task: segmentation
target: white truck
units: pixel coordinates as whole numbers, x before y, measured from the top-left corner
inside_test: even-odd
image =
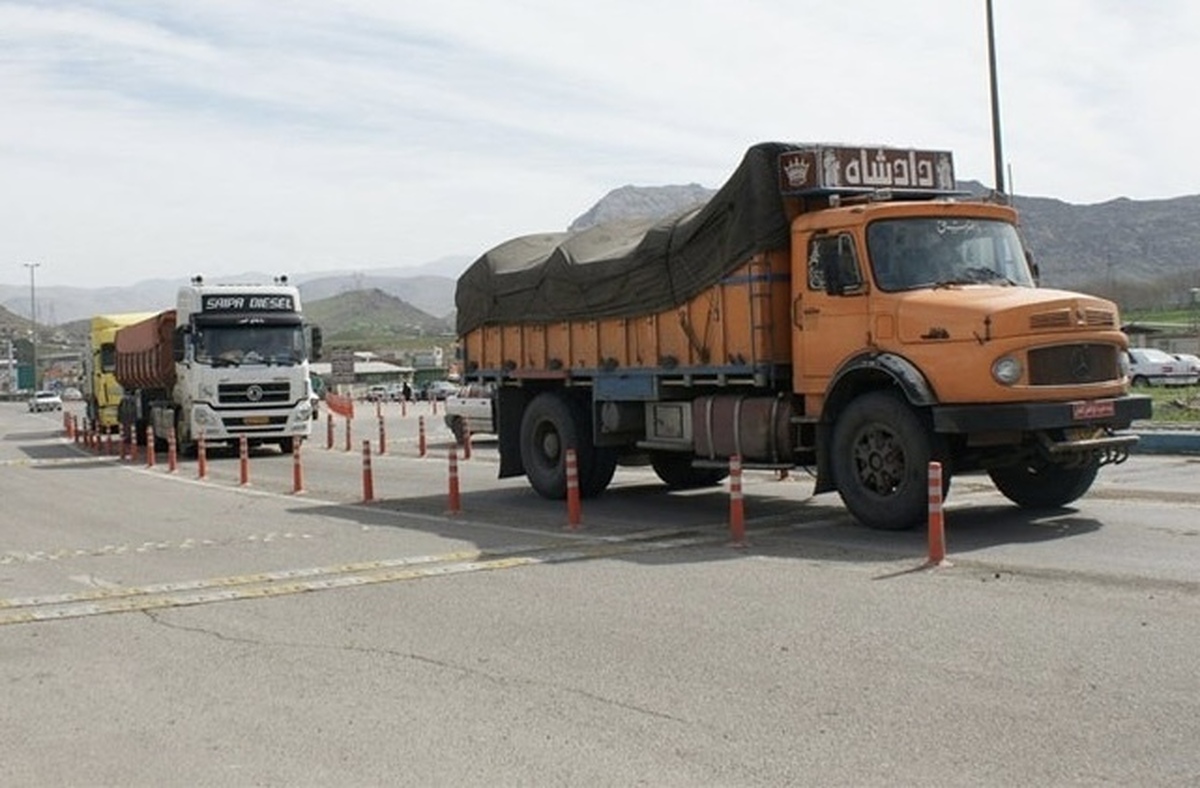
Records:
[[[271,285],[207,284],[198,275],[178,291],[177,306],[117,330],[115,341],[115,376],[125,392],[120,408],[120,421],[143,441],[146,427],[152,425],[156,441],[164,441],[173,428],[180,448],[188,452],[202,434],[207,442],[222,443],[237,441],[244,435],[251,445],[276,443],[285,453],[310,434],[314,406],[309,361],[320,354],[321,336],[319,328],[304,325],[298,289],[279,276]]]

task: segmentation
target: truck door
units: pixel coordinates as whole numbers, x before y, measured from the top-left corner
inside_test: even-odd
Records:
[[[847,229],[796,234],[794,238],[794,253],[802,256],[797,276],[792,277],[792,318],[798,340],[792,344],[796,392],[816,398],[806,400],[809,406],[818,407],[833,374],[846,359],[862,351],[869,343],[868,328],[869,320],[868,289],[855,236]]]

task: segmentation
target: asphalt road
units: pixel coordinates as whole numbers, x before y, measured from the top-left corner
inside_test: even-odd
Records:
[[[1200,518],[1196,459],[1148,455],[1102,471],[1099,484],[1076,507],[1034,516],[1011,508],[981,476],[954,480],[946,517],[950,566],[927,568],[924,534],[870,532],[851,523],[835,496],[812,496],[808,478],[747,474],[747,547],[730,545],[724,490],[668,496],[646,469],[621,469],[607,494],[584,504],[582,529],[568,531],[565,507],[541,500],[520,480],[497,481],[494,445],[484,437],[459,465],[462,512],[447,515],[449,433],[422,402],[402,418],[397,405],[385,406],[386,453],[380,456],[374,407],[361,408],[347,452],[340,423],[333,448],[325,448],[324,421],[301,455],[302,492],[296,493],[294,459],[265,448],[250,456],[244,485],[237,455],[214,450],[202,481],[195,460],[130,463],[65,441],[59,414],[28,414],[21,405],[0,404],[0,683],[0,781],[1,785],[964,785],[1194,785],[1200,782]],[[372,501],[364,502],[362,439],[371,441]],[[417,414],[427,416],[427,455],[418,456]]]

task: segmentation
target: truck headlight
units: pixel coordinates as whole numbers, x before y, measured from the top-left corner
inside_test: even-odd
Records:
[[[1022,367],[1021,363],[1017,358],[1010,356],[1005,356],[996,360],[993,364],[991,370],[994,379],[1002,385],[1009,386],[1015,385],[1020,380],[1022,373]]]

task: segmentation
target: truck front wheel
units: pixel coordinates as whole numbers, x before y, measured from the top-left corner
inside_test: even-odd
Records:
[[[832,462],[837,488],[844,503],[853,516],[868,527],[884,530],[899,530],[913,527],[927,516],[928,490],[928,464],[934,456],[932,433],[908,404],[899,395],[879,391],[865,394],[851,402],[837,419],[833,433]],[[949,484],[949,468],[943,471],[944,490]]]
[[[1050,509],[1062,507],[1074,501],[1086,493],[1094,481],[1100,467],[1098,461],[1094,460],[1075,468],[1043,461],[1039,461],[991,469],[989,475],[999,491],[1018,506],[1028,509]]]

